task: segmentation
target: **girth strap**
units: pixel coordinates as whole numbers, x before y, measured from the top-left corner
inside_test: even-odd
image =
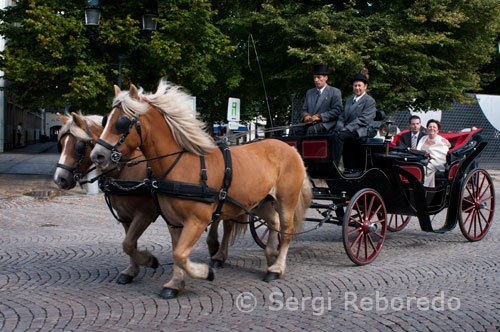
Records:
[[[232,178],[232,162],[231,155],[229,147],[224,143],[226,142],[221,142],[219,146],[223,156],[225,164],[225,168],[223,181],[221,189],[219,193],[219,201],[216,209],[212,216],[212,221],[217,220],[220,216],[222,212],[222,208],[224,203],[227,198],[227,192],[231,184]]]

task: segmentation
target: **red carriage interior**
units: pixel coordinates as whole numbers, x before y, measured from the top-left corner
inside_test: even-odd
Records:
[[[462,132],[440,132],[439,135],[447,139],[450,143],[451,147],[447,154],[449,154],[461,147],[471,140],[474,135],[481,131],[480,128],[474,131]],[[423,181],[423,168],[409,165],[410,166],[401,166],[406,170],[416,176],[419,181]],[[458,169],[459,163],[457,162],[448,166],[450,166],[448,171],[444,176],[451,180],[455,174]],[[393,140],[390,144],[391,147],[395,147],[400,139],[402,134],[409,132],[409,130],[404,130],[395,136]],[[400,178],[404,182],[409,182],[403,177]]]

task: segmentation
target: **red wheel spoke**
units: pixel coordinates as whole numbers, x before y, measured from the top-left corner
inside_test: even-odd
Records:
[[[471,230],[473,223],[474,225],[475,215],[475,210],[473,210],[470,214],[470,216],[472,216],[468,231],[467,232],[469,235]]]
[[[374,195],[371,199],[368,209],[367,208],[365,216],[370,217],[370,221],[371,219],[370,213],[372,210],[374,201],[376,197]]]
[[[488,197],[483,199],[482,197],[478,202],[478,203],[482,203],[488,201],[492,199],[492,196],[490,196]]]
[[[352,248],[359,240],[362,234],[362,232],[359,232],[358,234],[352,243],[350,247],[352,250]]]
[[[351,215],[349,218],[349,220],[351,220],[360,225],[363,225],[363,223],[359,220],[354,219]]]
[[[255,227],[256,230],[260,227],[266,224],[265,222],[261,222],[258,226]]]
[[[468,207],[467,209],[463,210],[461,210],[465,213],[475,208],[473,204],[472,206]]]
[[[383,234],[377,232],[373,232],[373,234],[377,235],[379,238],[383,238],[384,237]]]
[[[268,234],[269,230],[267,227],[265,230],[260,237],[259,237],[261,241],[264,239],[267,234]]]
[[[356,257],[359,257],[361,246],[363,241],[362,240],[359,240],[358,243],[358,247],[356,255]],[[361,238],[363,234],[361,231],[359,234],[359,239],[361,239]]]
[[[361,231],[362,229],[363,228],[360,227],[356,228],[353,230],[347,232],[347,235],[352,235],[353,233]]]
[[[485,189],[483,192],[478,195],[478,199],[480,199],[481,200],[485,194],[486,194],[488,190],[491,186],[491,184],[489,184]]]
[[[369,259],[368,258],[368,242],[367,238],[368,234],[366,234],[364,235],[364,239],[365,255],[365,260]]]
[[[374,217],[377,213],[378,215],[378,213],[382,207],[382,205],[379,205],[378,207],[370,217],[369,221],[370,219],[370,221],[373,220]]]
[[[372,224],[377,224],[382,223],[387,220],[384,218],[382,219],[380,219],[376,221],[372,221]]]
[[[374,251],[377,251],[376,247],[370,235],[371,234],[367,234],[368,239]]]

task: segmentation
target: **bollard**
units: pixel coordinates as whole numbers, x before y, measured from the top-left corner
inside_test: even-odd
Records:
[[[87,195],[94,195],[99,194],[99,190],[98,181],[94,181],[96,182],[86,184],[86,191]],[[94,170],[87,174],[87,179],[92,179],[96,177],[97,176],[97,172],[98,171]]]

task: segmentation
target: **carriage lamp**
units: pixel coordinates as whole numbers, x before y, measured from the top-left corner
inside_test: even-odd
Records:
[[[393,124],[392,119],[389,118],[386,122],[380,126],[379,131],[380,136],[384,137],[387,139],[389,139],[397,134],[397,126]]]
[[[142,30],[145,31],[156,31],[157,27],[157,22],[153,19],[157,16],[156,15],[149,13],[147,13],[142,16]]]
[[[99,0],[88,0],[85,6],[85,25],[88,26],[98,26],[100,22],[100,5]]]
[[[101,12],[100,1],[98,0],[88,0],[85,5],[85,26],[98,26],[100,23]],[[142,31],[156,31],[157,27],[157,22],[153,19],[157,16],[151,13],[147,13],[142,15]]]

